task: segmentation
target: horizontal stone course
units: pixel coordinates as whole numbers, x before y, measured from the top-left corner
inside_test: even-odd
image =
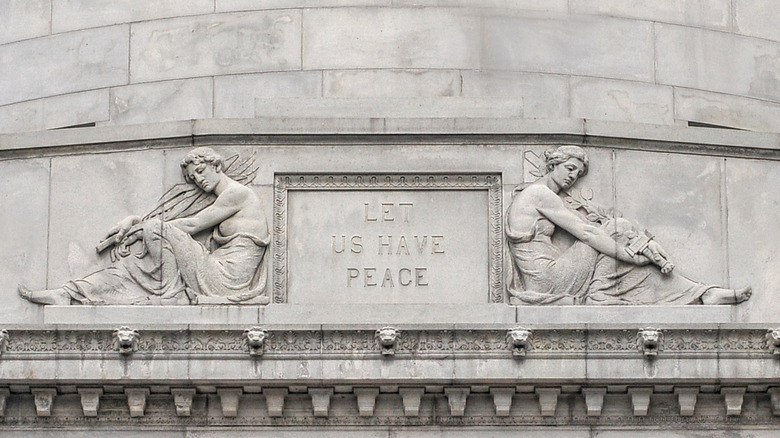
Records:
[[[656,79],[659,83],[752,97],[780,102],[780,43],[752,38],[735,36],[725,33],[670,25],[656,24]]]
[[[52,30],[54,34],[68,31],[123,23],[136,22],[179,16],[206,14],[214,11],[214,0],[158,0],[153,2],[132,0],[113,0],[109,2],[98,0],[52,0]]]
[[[601,0],[571,0],[570,4],[571,14],[594,14],[643,20],[681,24],[693,27],[703,27],[729,31],[731,14],[731,0],[658,0],[651,2],[632,2]]]
[[[482,69],[513,70],[594,76],[635,80],[649,82],[653,80],[653,32],[651,23],[596,17],[576,16],[565,19],[534,19],[496,16],[484,18],[481,64]]]
[[[0,57],[5,65],[14,67],[0,69],[0,105],[66,93],[126,84],[128,79],[128,26],[122,25],[81,31],[24,41],[0,46]]]
[[[295,10],[226,14],[219,14],[144,22],[133,25],[131,35],[131,82],[138,82],[251,72],[297,70],[301,65],[301,12]]]
[[[111,114],[109,124],[130,124],[195,119],[204,119],[212,117],[212,107],[213,85],[211,77],[192,79],[167,81],[133,85],[115,88],[111,90],[110,110]]]
[[[50,31],[51,23],[51,0],[3,0],[0,4],[2,11],[0,14],[0,44],[48,35]]]
[[[780,132],[780,102],[773,102],[740,96],[675,87],[674,92],[674,103],[675,119],[703,123],[720,126],[737,128],[763,132]]]
[[[655,124],[674,124],[674,117],[673,93],[671,87],[659,86],[635,82],[607,80],[594,78],[571,78],[571,105],[570,116],[580,118]]]

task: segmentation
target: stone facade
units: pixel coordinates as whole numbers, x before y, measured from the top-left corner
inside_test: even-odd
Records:
[[[0,124],[0,242],[0,436],[76,437],[94,433],[119,437],[465,437],[473,435],[655,438],[668,436],[773,437],[780,427],[780,305],[773,297],[780,284],[778,216],[780,212],[780,112],[778,11],[771,0],[664,0],[645,5],[585,0],[343,0],[289,1],[208,0],[186,1],[0,0]],[[257,158],[237,179],[255,195],[269,230],[260,300],[193,299],[176,305],[41,305],[21,298],[19,284],[40,293],[114,265],[109,252],[94,249],[121,217],[149,212],[170,188],[182,183],[181,158],[202,145],[226,157]],[[517,305],[509,289],[515,266],[506,226],[516,189],[539,179],[545,151],[562,145],[580,147],[589,155],[589,169],[563,201],[586,200],[638,222],[648,239],[663,245],[677,273],[701,282],[735,288],[753,286],[748,301],[718,305]],[[556,246],[583,243],[556,226]]]
[[[709,124],[766,132],[780,131],[777,13],[770,0],[667,0],[640,6],[611,1],[471,1],[465,0],[428,1],[370,0],[300,2],[216,0],[145,2],[119,1],[108,5],[92,0],[3,0],[4,18],[0,19],[0,56],[7,67],[0,75],[0,132],[11,133],[81,125],[122,125],[163,121],[268,117],[516,117],[553,120],[571,118],[670,125]]]

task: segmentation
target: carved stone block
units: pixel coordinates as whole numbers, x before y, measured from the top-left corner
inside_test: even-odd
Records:
[[[490,394],[492,395],[495,408],[496,416],[509,416],[512,404],[512,400],[516,390],[514,387],[501,388],[499,387],[490,388]]]
[[[0,388],[0,416],[4,416],[5,414],[6,405],[7,399],[8,398],[10,394],[10,390],[6,388]]]
[[[358,411],[360,416],[373,416],[377,396],[379,392],[379,387],[365,388],[360,388],[356,387],[353,391],[357,398]]]
[[[516,327],[508,331],[506,337],[507,341],[512,348],[513,356],[518,357],[525,357],[526,353],[532,348],[531,339],[533,335],[533,331],[532,330],[520,327]]]
[[[243,336],[246,340],[249,350],[249,354],[252,356],[263,356],[265,341],[268,335],[268,331],[258,326],[244,330]]]
[[[641,328],[637,334],[637,343],[639,351],[643,353],[645,357],[649,359],[657,356],[658,352],[662,350],[664,333],[659,329],[655,328]]]
[[[220,400],[223,416],[228,417],[233,417],[237,416],[239,406],[240,398],[244,391],[240,388],[221,388],[217,390]]]
[[[583,388],[582,392],[585,398],[586,407],[588,416],[600,416],[603,408],[604,397],[607,391],[607,388]]]
[[[174,398],[174,403],[177,416],[189,417],[191,414],[191,409],[194,395],[196,394],[196,389],[192,388],[172,388],[171,393]]]
[[[37,416],[43,416],[47,417],[51,415],[51,410],[54,399],[57,393],[56,389],[52,388],[37,388],[31,389],[31,391],[34,397],[34,402]]]
[[[646,416],[648,412],[650,401],[650,397],[654,389],[650,387],[637,387],[635,388],[629,388],[628,392],[631,397],[631,401],[633,408],[633,414],[636,416]]]
[[[678,387],[673,390],[678,397],[678,401],[680,408],[680,416],[693,416],[697,400],[697,396],[700,390],[698,387]]]
[[[451,416],[464,416],[466,404],[470,390],[469,388],[451,387],[443,389],[447,398],[450,409]]]
[[[732,416],[741,415],[744,396],[746,389],[745,387],[723,387],[720,392],[724,397],[727,415]]]
[[[139,335],[139,331],[126,326],[123,326],[114,330],[113,335],[116,350],[125,355],[131,354],[137,350]]]
[[[398,391],[402,398],[402,402],[404,407],[404,416],[419,416],[419,411],[421,399],[425,391],[424,387],[409,387],[403,388],[402,386]]]
[[[78,388],[78,394],[80,395],[82,408],[84,415],[88,417],[96,417],[98,413],[100,402],[100,397],[103,393],[103,388]]]
[[[555,416],[558,400],[558,396],[561,392],[561,388],[536,388],[535,392],[538,398],[540,409],[541,416]]]
[[[395,353],[395,347],[398,339],[401,333],[401,331],[392,327],[387,326],[377,330],[375,334],[376,339],[378,340],[381,347],[382,356],[393,356]]]
[[[327,417],[329,412],[330,400],[334,392],[333,388],[309,388],[308,392],[310,394],[313,406],[314,415],[318,417]]]
[[[766,342],[767,348],[772,354],[776,355],[780,355],[780,329],[768,329],[766,336]]]
[[[126,388],[124,391],[127,397],[128,405],[131,417],[144,417],[147,397],[150,393],[149,388]]]
[[[262,390],[266,398],[266,402],[269,416],[274,417],[281,417],[283,413],[285,398],[288,393],[288,388],[266,388]]]

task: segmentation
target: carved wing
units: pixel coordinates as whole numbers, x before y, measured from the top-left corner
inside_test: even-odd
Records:
[[[160,216],[167,220],[191,216],[197,213],[215,202],[216,196],[210,193],[205,193],[192,183],[180,183],[175,185],[162,196],[155,207],[142,219],[145,221]],[[228,177],[244,185],[249,185],[255,178],[259,168],[255,165],[257,155],[254,151],[247,159],[241,159],[237,153],[224,160],[223,171]]]

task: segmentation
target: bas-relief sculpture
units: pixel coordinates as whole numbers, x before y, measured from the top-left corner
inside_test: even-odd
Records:
[[[508,288],[511,304],[606,305],[614,304],[635,305],[736,304],[751,298],[752,288],[731,289],[695,282],[675,273],[673,264],[664,250],[651,234],[615,212],[598,207],[569,189],[588,171],[589,160],[584,150],[576,146],[563,146],[545,153],[539,179],[516,189],[506,215],[506,233],[512,264],[512,276]],[[576,240],[569,248],[559,248],[552,240],[553,233],[558,229],[568,232]]]
[[[270,237],[259,197],[247,186],[254,178],[253,158],[240,161],[236,155],[226,161],[210,148],[200,147],[189,152],[180,164],[186,183],[176,185],[162,197],[158,206],[143,218],[130,216],[119,222],[97,246],[98,253],[108,250],[114,264],[56,289],[32,291],[20,285],[18,294],[33,303],[62,305],[73,304],[109,305],[134,304],[158,305],[171,304],[267,304],[265,256]],[[752,292],[749,287],[735,290],[694,282],[674,272],[674,264],[650,233],[612,211],[598,207],[572,189],[579,178],[587,173],[589,161],[584,151],[577,146],[563,146],[545,153],[545,163],[539,166],[539,180],[518,187],[506,214],[506,234],[512,262],[511,280],[508,288],[511,304],[733,304],[748,300]],[[574,245],[560,249],[551,238],[557,228],[575,237]],[[203,232],[211,233],[206,245],[193,236]]]
[[[144,218],[129,216],[112,228],[97,248],[98,253],[108,249],[114,264],[80,279],[70,281],[58,289],[32,291],[22,286],[18,287],[20,296],[34,303],[65,305],[71,304],[110,305],[135,304],[172,305],[215,303],[267,304],[269,300],[265,293],[267,270],[263,264],[270,236],[260,200],[255,192],[247,186],[254,177],[253,159],[240,160],[235,156],[226,161],[211,148],[201,147],[190,151],[181,162],[181,168],[186,182],[175,186],[162,197],[158,206]],[[211,233],[205,245],[193,237],[202,232]]]

